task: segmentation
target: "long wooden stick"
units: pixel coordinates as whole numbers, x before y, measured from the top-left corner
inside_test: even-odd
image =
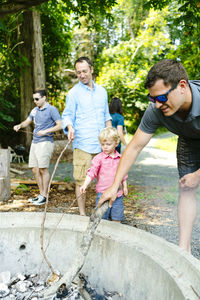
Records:
[[[47,297],[55,293],[56,293],[57,289],[64,283],[66,284],[67,288],[71,285],[71,283],[81,270],[84,264],[93,239],[97,227],[106,211],[107,211],[109,203],[107,200],[100,208],[95,209],[95,210],[91,216],[89,222],[87,229],[84,234],[82,240],[80,248],[77,256],[75,260],[60,280],[50,287],[44,292],[43,297]]]
[[[48,203],[50,189],[53,178],[60,160],[64,152],[67,148],[70,143],[70,141],[68,141],[68,142],[60,154],[55,165],[54,169],[49,182],[47,195],[46,200],[44,212],[43,218],[41,226],[41,232],[40,236],[41,244],[41,249],[43,256],[51,271],[54,275],[55,272],[51,264],[47,258],[44,248],[44,226],[46,218],[46,215]]]

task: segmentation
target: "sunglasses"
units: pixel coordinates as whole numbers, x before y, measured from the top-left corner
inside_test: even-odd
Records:
[[[171,89],[168,89],[170,90],[166,93],[161,95],[155,96],[151,96],[149,93],[147,96],[149,99],[150,100],[154,103],[158,102],[160,103],[164,103],[168,100],[167,96],[172,90],[176,89],[176,88],[178,84],[179,83],[177,83],[173,85]]]
[[[39,101],[42,97],[38,98],[34,98],[33,96],[33,100],[35,101]]]

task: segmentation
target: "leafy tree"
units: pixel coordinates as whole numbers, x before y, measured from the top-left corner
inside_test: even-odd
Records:
[[[117,23],[121,18],[121,22],[125,22],[123,25],[125,33],[124,38],[125,39],[136,38],[140,29],[141,23],[146,19],[148,15],[149,9],[146,9],[144,4],[146,3],[146,0],[136,0],[138,1],[132,0],[120,0],[118,3],[120,4],[113,9],[117,12],[119,16],[116,20]]]
[[[12,33],[18,28],[18,20],[20,19],[20,15],[18,15],[17,18],[12,16],[7,20],[4,21],[5,23],[0,22],[0,108],[1,106],[0,115],[0,134],[1,138],[0,143],[4,146],[3,140],[7,140],[11,137],[12,125],[15,119],[17,114],[19,114],[16,104],[19,98],[19,82],[16,81],[20,61],[18,60],[17,49],[19,45],[16,39],[14,38]]]
[[[62,111],[63,107],[63,100],[64,96],[61,92],[65,87],[68,80],[64,74],[63,69],[70,67],[70,45],[72,28],[74,24],[79,22],[79,16],[86,16],[94,26],[98,26],[98,20],[95,19],[96,14],[102,14],[110,16],[109,7],[115,3],[115,0],[83,0],[71,1],[65,0],[61,1],[55,0],[32,0],[28,1],[20,0],[5,0],[0,5],[0,15],[5,17],[0,22],[0,39],[1,43],[0,48],[0,85],[2,88],[0,92],[0,104],[1,108],[0,121],[1,144],[6,145],[8,141],[8,135],[13,136],[12,126],[20,121],[20,117],[19,106],[20,102],[19,97],[19,73],[25,66],[29,66],[31,62],[19,52],[18,34],[22,23],[22,10],[26,9],[34,5],[43,4],[38,8],[41,13],[43,37],[44,58],[45,62],[47,85],[50,92],[50,101],[57,104],[58,108]],[[24,45],[22,40],[20,46]]]
[[[152,65],[160,59],[164,57],[167,53],[173,49],[169,35],[166,17],[169,13],[166,8],[160,12],[151,10],[147,19],[141,23],[141,27],[136,38],[131,40],[122,42],[118,45],[104,50],[101,58],[102,68],[99,74],[98,82],[104,86],[107,90],[110,98],[114,96],[121,98],[125,114],[125,118],[130,131],[135,130],[139,123],[144,110],[148,104],[148,100],[146,96],[147,91],[144,88],[144,82],[148,71]]]
[[[144,3],[141,1],[134,1],[130,0],[125,2],[121,0],[118,9],[122,11],[121,13],[127,21],[125,27],[124,42],[122,39],[118,45],[105,49],[99,63],[102,67],[99,75],[98,82],[102,84],[107,88],[110,97],[114,96],[118,96],[122,98],[126,119],[130,129],[135,130],[139,123],[144,110],[148,104],[145,90],[144,89],[144,81],[147,73],[151,66],[159,60],[165,58],[171,58],[180,60],[185,67],[191,79],[200,79],[200,51],[199,47],[200,11],[200,2],[195,0],[182,2],[182,0],[172,1],[149,0]],[[144,22],[147,12],[153,6],[154,11],[151,10],[148,18]],[[142,7],[136,7],[142,2]],[[120,13],[118,13],[118,18],[120,17]]]
[[[147,8],[152,7],[155,9],[160,10],[164,7],[168,6],[170,13],[167,18],[168,22],[169,29],[172,41],[176,46],[173,52],[169,53],[168,57],[179,59],[183,64],[187,71],[190,79],[200,79],[200,51],[199,44],[200,22],[200,0],[184,0],[186,1],[179,0],[173,1],[167,0],[163,1],[157,0],[148,0],[145,5]]]

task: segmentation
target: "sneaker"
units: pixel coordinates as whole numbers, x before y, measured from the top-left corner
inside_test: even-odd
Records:
[[[38,195],[37,197],[33,198],[29,198],[28,201],[28,202],[35,203],[33,202],[38,201],[39,197]]]
[[[38,198],[38,200],[33,202],[33,204],[38,206],[41,205],[45,204],[46,202],[46,197],[39,195]]]

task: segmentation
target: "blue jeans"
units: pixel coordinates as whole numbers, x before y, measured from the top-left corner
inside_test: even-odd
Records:
[[[102,218],[107,220],[109,219],[117,221],[122,221],[124,218],[124,210],[123,199],[123,195],[121,196],[116,198],[111,208],[108,208],[108,209]],[[97,193],[96,204],[97,207],[100,198],[102,194],[103,193]]]

